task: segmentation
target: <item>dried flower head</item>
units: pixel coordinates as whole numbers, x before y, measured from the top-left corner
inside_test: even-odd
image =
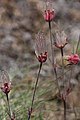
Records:
[[[54,9],[52,7],[52,3],[49,1],[47,1],[46,4],[46,10],[44,12],[44,16],[43,14],[45,21],[49,22],[52,21],[55,16]]]
[[[64,31],[60,32],[61,31],[57,31],[54,37],[55,37],[54,41],[54,45],[58,48],[64,48],[67,43],[67,36]]]
[[[2,71],[1,76],[1,84],[2,82],[1,86],[1,90],[6,94],[8,94],[10,92],[11,82],[9,78],[8,73],[6,71]]]
[[[79,56],[77,55],[79,54],[72,54],[68,56],[67,55],[66,60],[73,64],[77,64],[80,60]]]
[[[35,40],[36,45],[35,46],[35,53],[39,62],[45,62],[47,59],[47,52],[46,41],[44,33],[40,31],[40,33],[39,31],[37,35],[36,36],[36,40],[35,38],[36,42]]]

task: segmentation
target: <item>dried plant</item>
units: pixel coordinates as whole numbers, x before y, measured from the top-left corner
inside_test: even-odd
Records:
[[[7,101],[8,109],[8,114],[10,118],[10,120],[14,120],[14,116],[12,116],[11,111],[9,100],[9,96],[8,95],[11,89],[11,82],[8,74],[7,71],[3,70],[1,73],[1,89],[3,93],[5,93]]]
[[[39,31],[41,32],[38,32],[37,36],[36,34],[35,43],[35,53],[39,62],[40,62],[39,71],[38,72],[37,79],[36,80],[34,89],[31,102],[31,106],[28,112],[28,120],[30,120],[33,109],[34,102],[35,98],[36,90],[37,90],[37,86],[39,79],[40,74],[42,66],[43,63],[46,62],[47,58],[47,54],[46,41],[45,37],[43,33],[44,32]]]

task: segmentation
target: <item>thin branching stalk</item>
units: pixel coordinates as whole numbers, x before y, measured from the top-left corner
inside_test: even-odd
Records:
[[[39,79],[40,73],[42,66],[42,62],[40,62],[40,64],[38,74],[35,85],[32,98],[31,107],[28,114],[28,120],[30,120],[33,109],[34,99],[35,101],[35,95],[38,83]]]
[[[63,55],[64,57],[63,48],[61,48],[61,55],[62,67],[62,73],[63,85],[65,88],[64,83],[64,62]],[[64,111],[64,120],[66,120],[66,97],[65,100],[63,99]]]
[[[64,81],[64,63],[63,54],[64,56],[63,52],[63,48],[61,48],[61,56],[62,68],[62,75]]]
[[[74,100],[72,95],[72,100],[73,105],[72,108],[73,106],[73,111],[75,116],[75,120],[77,120],[77,115],[75,109],[74,101],[73,100]],[[74,73],[73,69],[74,65],[71,65],[71,67],[70,78],[72,78],[72,76]],[[70,81],[69,82],[71,85]]]
[[[56,79],[56,82],[59,92],[60,95],[60,88],[58,78],[57,74],[56,67],[54,67],[54,71]]]
[[[64,72],[64,76],[67,72],[71,71],[71,67],[70,69]],[[57,79],[61,79],[62,77],[62,75],[58,76],[57,75]],[[53,80],[56,81],[56,79]]]
[[[10,107],[9,101],[8,92],[6,95],[8,108],[8,114],[11,120],[12,120]]]
[[[78,53],[78,49],[80,44],[80,35],[79,37],[79,41],[78,39],[76,50],[76,55]]]
[[[66,118],[66,97],[64,101],[63,99],[64,109],[64,120],[68,120]]]
[[[73,42],[72,49],[72,51],[73,55],[75,50],[74,49],[74,44]]]
[[[52,64],[54,67],[54,51],[53,46],[52,37],[51,26],[51,22],[49,20],[48,24],[49,22],[49,29],[50,39],[51,47],[51,51],[52,53],[51,52],[52,56]]]
[[[49,30],[50,38],[51,46],[52,58],[52,64],[54,71],[55,76],[57,85],[59,92],[60,94],[60,90],[59,83],[57,77],[57,73],[55,64],[54,63],[54,51],[52,39],[51,24],[50,20],[49,23]]]

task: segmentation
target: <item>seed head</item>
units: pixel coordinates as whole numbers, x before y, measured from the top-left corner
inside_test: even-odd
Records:
[[[40,31],[41,32],[38,32],[37,36],[36,34],[35,45],[35,53],[39,62],[45,62],[47,59],[47,52],[46,41],[44,33]]]
[[[61,31],[57,31],[54,37],[55,37],[54,44],[57,48],[64,48],[67,43],[67,36],[64,31],[60,32]]]
[[[10,88],[11,84],[8,74],[6,71],[2,71],[1,76],[1,90],[6,94],[8,94],[10,92]]]

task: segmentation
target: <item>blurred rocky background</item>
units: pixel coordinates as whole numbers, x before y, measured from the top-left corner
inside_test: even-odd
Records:
[[[24,69],[32,65],[32,66],[36,63],[34,59],[35,59],[34,54],[34,37],[35,35],[39,30],[44,28],[44,30],[48,29],[48,27],[46,23],[43,19],[43,14],[45,6],[46,5],[45,0],[37,1],[39,0],[0,0],[0,69],[7,69],[13,76],[17,76],[15,75],[18,74],[21,76],[19,77],[23,77],[25,72],[22,72]],[[72,38],[71,39],[75,38],[74,39],[78,40],[78,38],[80,31],[80,1],[78,0],[52,0],[52,4],[54,9],[55,9],[55,13],[56,15],[54,20],[57,24],[59,21],[61,25],[60,26],[67,30],[69,34]],[[19,72],[21,73],[18,73]]]
[[[31,62],[33,64],[34,60],[33,62],[34,56],[33,58],[34,50],[34,43],[32,39],[33,39],[33,33],[36,33],[40,25],[40,21],[41,15],[38,9],[37,8],[36,3],[32,1],[26,0],[1,0],[0,3],[0,69],[7,69],[13,76],[16,75],[20,71],[19,76],[22,77],[24,76],[21,70],[23,70],[23,68],[29,66]]]

